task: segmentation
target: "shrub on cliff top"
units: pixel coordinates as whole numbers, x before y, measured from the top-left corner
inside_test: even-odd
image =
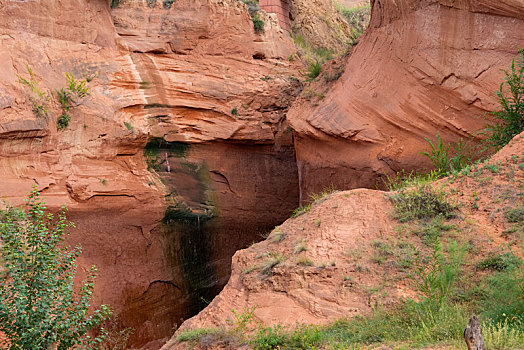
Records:
[[[73,250],[63,245],[67,228],[73,225],[65,217],[65,208],[61,209],[56,216],[48,212],[36,189],[33,189],[28,198],[25,211],[9,208],[2,217],[0,224],[0,236],[1,242],[0,251],[8,276],[0,280],[0,331],[4,333],[7,343],[0,343],[1,348],[18,349],[46,349],[56,346],[58,350],[68,349],[79,345],[83,348],[94,348],[102,339],[98,338],[92,339],[87,335],[87,331],[98,326],[111,315],[109,307],[103,305],[89,316],[88,312],[97,271],[94,265],[78,291],[74,292],[73,283],[75,276],[76,260],[81,252],[79,247]]]

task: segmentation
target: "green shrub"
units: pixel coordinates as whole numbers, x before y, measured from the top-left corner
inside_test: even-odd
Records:
[[[504,213],[507,220],[512,223],[524,223],[524,207],[516,207],[518,208],[513,208],[508,210]]]
[[[246,4],[249,13],[252,20],[254,29],[256,33],[260,33],[264,32],[264,22],[260,17],[260,13],[259,15],[260,8],[257,0],[242,0],[242,2]]]
[[[512,325],[518,325],[524,331],[524,318],[524,272],[520,266],[513,266],[505,267],[504,270],[488,276],[483,280],[478,291],[480,295],[479,308],[482,311],[481,316],[485,319],[491,320],[496,323],[507,322]]]
[[[134,133],[134,129],[133,125],[129,122],[124,122],[124,124],[127,130],[132,131],[130,132]]]
[[[93,339],[87,335],[88,331],[100,325],[110,316],[111,312],[107,306],[103,305],[89,316],[88,312],[97,271],[95,265],[90,269],[87,279],[83,282],[78,292],[74,292],[73,284],[77,267],[75,263],[82,250],[78,247],[74,250],[63,245],[67,228],[73,225],[65,217],[66,208],[62,208],[56,216],[48,212],[36,189],[33,189],[28,198],[25,211],[11,209],[0,224],[1,253],[10,278],[0,280],[0,331],[3,332],[12,349],[46,349],[56,344],[59,349],[69,349],[76,346],[93,346],[103,340],[99,338]]]
[[[431,219],[440,216],[447,218],[453,217],[453,212],[456,208],[455,206],[447,202],[445,195],[442,191],[438,191],[427,185],[421,185],[416,187],[408,189],[403,189],[390,197],[395,207],[395,215],[398,220],[404,222],[416,219]]]
[[[69,111],[71,107],[72,100],[69,91],[66,90],[62,88],[58,90],[56,90],[56,92],[58,97],[58,101],[63,111]]]
[[[260,33],[264,32],[264,21],[261,19],[259,14],[257,13],[256,13],[251,16],[252,18],[253,26],[256,33]]]
[[[486,349],[495,350],[512,350],[522,348],[524,341],[524,326],[521,321],[515,328],[515,325],[509,323],[506,318],[506,321],[494,323],[486,323],[482,326]]]
[[[87,85],[87,81],[85,79],[79,80],[75,79],[73,75],[69,73],[65,73],[66,78],[67,88],[70,92],[78,98],[83,98],[89,95],[89,89]]]
[[[72,108],[77,106],[81,103],[73,99],[85,98],[89,93],[86,80],[76,80],[72,74],[65,73],[67,87],[66,89],[62,88],[56,91],[58,99],[58,101],[60,104],[62,112],[57,121],[57,129],[60,130],[67,128],[71,120],[71,116],[69,112]]]
[[[71,116],[67,113],[64,113],[60,115],[57,120],[57,129],[60,130],[67,128],[71,120]]]
[[[509,252],[505,253],[496,255],[492,255],[478,263],[477,266],[480,269],[486,270],[487,269],[499,271],[503,271],[509,268],[514,267],[519,267],[522,262],[520,258]]]
[[[443,142],[439,132],[437,134],[437,141],[435,145],[430,139],[426,139],[430,147],[429,150],[421,152],[423,155],[430,159],[430,160],[436,168],[438,175],[443,176],[453,172],[457,172],[461,170],[471,162],[471,158],[466,153],[466,144],[461,137],[454,150],[449,142],[446,146]],[[451,156],[450,150],[455,155]]]
[[[496,92],[497,100],[500,106],[499,110],[492,112],[494,124],[488,126],[487,130],[489,134],[488,145],[500,148],[507,144],[512,138],[520,133],[524,130],[524,50],[521,50],[519,59],[517,61],[513,60],[509,70],[504,70],[505,75],[505,79],[500,85],[499,91]]]
[[[266,350],[277,349],[282,348],[285,344],[287,340],[287,336],[283,327],[279,325],[275,326],[266,328],[260,328],[251,340],[250,343],[253,348],[259,350]]]
[[[163,8],[166,9],[170,9],[175,0],[164,0],[163,3]]]
[[[308,72],[307,77],[308,81],[311,81],[318,77],[322,71],[322,64],[318,61],[314,61],[313,63],[312,61],[308,67]]]
[[[417,305],[427,309],[427,312],[438,312],[443,305],[448,304],[455,282],[460,273],[466,251],[465,246],[459,246],[455,240],[448,244],[448,257],[443,252],[443,246],[437,237],[433,246],[433,251],[431,255],[425,259],[419,259],[416,264],[414,274],[412,277],[416,284],[417,289],[423,294],[424,300]]]
[[[35,78],[33,73],[29,66],[27,66],[27,70],[29,74],[29,80],[26,79],[19,75],[17,75],[20,83],[28,87],[31,91],[30,100],[32,104],[32,109],[36,116],[41,117],[47,117],[48,113],[47,101],[49,100],[49,95],[38,87],[38,82]]]

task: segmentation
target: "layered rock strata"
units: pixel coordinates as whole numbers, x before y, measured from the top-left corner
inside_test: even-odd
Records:
[[[345,71],[335,83],[313,85],[306,89],[306,94],[296,102],[288,116],[295,133],[295,146],[301,179],[302,197],[306,199],[308,193],[317,192],[330,185],[339,188],[380,187],[385,176],[390,176],[403,169],[429,168],[430,163],[419,153],[427,147],[425,137],[435,140],[438,131],[446,142],[456,141],[461,137],[478,141],[478,133],[487,123],[485,115],[496,108],[495,94],[503,77],[502,69],[507,69],[524,43],[524,5],[519,1],[454,1],[405,0],[394,2],[372,1],[372,17],[370,26],[348,58]],[[334,80],[328,76],[321,76],[319,81]],[[323,95],[322,99],[311,99],[311,95]]]
[[[134,328],[130,345],[156,349],[178,324],[205,305],[229,278],[230,258],[236,250],[259,239],[259,235],[288,216],[298,202],[297,177],[291,130],[287,127],[285,116],[288,106],[302,88],[297,76],[298,64],[286,60],[295,50],[275,19],[263,14],[265,32],[257,34],[244,4],[235,0],[121,1],[112,10],[108,1],[68,1],[48,0],[21,2],[0,0],[0,179],[0,195],[17,206],[35,183],[52,210],[64,204],[69,208],[69,218],[77,224],[67,242],[82,245],[79,279],[92,263],[101,270],[95,289],[95,303],[108,303],[119,316],[120,326]],[[64,111],[57,101],[55,89],[66,88],[64,73],[71,73],[78,79],[87,79],[90,95],[76,100],[69,112],[72,119],[66,128],[57,131],[57,118]],[[44,99],[38,99],[34,90],[19,82],[19,76],[31,81],[28,66]],[[34,113],[33,102],[43,104],[44,113]]]

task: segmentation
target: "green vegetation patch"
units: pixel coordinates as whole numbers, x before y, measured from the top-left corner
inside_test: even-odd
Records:
[[[513,60],[509,70],[504,70],[505,78],[496,94],[499,105],[499,109],[492,113],[493,124],[489,125],[487,129],[489,136],[487,144],[496,148],[500,148],[507,144],[512,138],[520,133],[524,130],[524,50],[521,50],[519,60]]]
[[[510,252],[500,254],[492,255],[478,263],[477,266],[480,269],[487,269],[499,271],[504,271],[510,268],[516,267],[520,267],[522,263],[522,260]]]
[[[151,137],[147,143],[144,149],[144,156],[150,170],[154,170],[159,171],[163,170],[163,164],[165,161],[165,154],[167,153],[168,157],[173,156],[177,158],[187,158],[187,156],[190,146],[189,144],[180,142],[166,142],[163,138],[157,137]]]
[[[212,218],[212,215],[207,214],[203,213],[194,212],[188,207],[181,203],[176,203],[178,204],[168,206],[165,212],[164,221],[166,223],[175,222],[181,224],[195,226],[201,225]]]
[[[104,336],[93,338],[87,333],[98,327],[111,316],[112,312],[108,306],[102,305],[96,310],[90,306],[97,270],[94,265],[90,268],[85,279],[75,288],[74,284],[78,258],[81,253],[81,247],[72,248],[64,244],[69,228],[74,225],[65,218],[67,209],[63,207],[55,214],[48,211],[35,185],[27,198],[24,209],[9,208],[0,214],[0,255],[9,278],[0,279],[0,331],[4,336],[0,343],[1,349],[65,349],[78,348],[95,349],[103,340]]]
[[[403,189],[392,195],[390,197],[395,207],[395,216],[399,221],[404,222],[419,219],[431,219],[440,216],[447,218],[451,218],[456,208],[456,206],[449,203],[445,197],[445,193],[441,190],[436,190],[428,185],[422,185],[413,188]]]
[[[524,207],[516,207],[518,208],[513,208],[508,210],[504,213],[507,220],[512,223],[524,223]]]
[[[336,9],[340,12],[350,26],[351,32],[349,45],[352,46],[356,43],[357,39],[363,34],[369,23],[371,14],[371,7],[369,3],[362,5],[351,7],[346,7],[339,3],[335,2]]]

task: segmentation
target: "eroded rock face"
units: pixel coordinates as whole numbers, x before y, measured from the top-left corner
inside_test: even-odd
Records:
[[[316,192],[331,184],[338,188],[375,187],[381,185],[381,178],[403,169],[418,169],[431,166],[419,152],[427,147],[426,138],[435,139],[438,131],[445,141],[455,141],[460,137],[469,137],[478,140],[476,132],[483,128],[487,122],[481,116],[496,108],[494,95],[503,77],[502,69],[507,69],[520,48],[524,47],[524,5],[519,1],[422,1],[406,0],[394,2],[373,1],[371,25],[348,59],[344,73],[325,94],[325,100],[309,102],[304,98],[297,101],[288,116],[296,134],[295,143],[303,197],[307,199],[307,193]],[[325,93],[321,85],[317,93]]]
[[[260,234],[285,219],[298,202],[297,176],[291,131],[285,120],[286,110],[301,88],[297,63],[286,61],[294,48],[274,19],[266,18],[265,33],[257,35],[245,6],[236,0],[179,0],[164,8],[163,2],[121,1],[118,7],[110,9],[108,1],[73,1],[43,0],[26,2],[0,1],[0,195],[17,206],[35,183],[51,209],[66,204],[76,227],[68,242],[82,245],[79,278],[92,263],[100,269],[95,292],[95,304],[106,303],[115,308],[123,327],[135,328],[130,345],[157,348],[185,318],[198,311],[227,281],[233,252],[258,239]],[[90,95],[70,110],[71,122],[65,130],[57,131],[56,121],[61,112],[54,90],[65,87],[65,72],[89,80]],[[17,74],[29,80],[28,65],[40,89],[52,96],[46,103],[47,115],[38,116],[30,109],[34,94],[18,81]]]

